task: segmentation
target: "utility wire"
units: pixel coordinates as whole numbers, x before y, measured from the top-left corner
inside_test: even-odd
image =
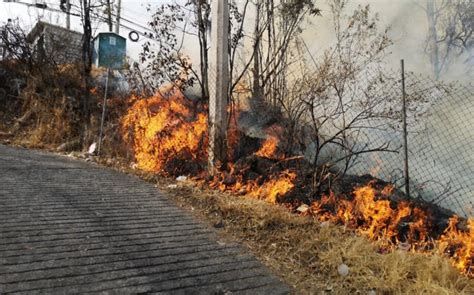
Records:
[[[154,34],[150,28],[124,17],[120,16],[120,19],[126,22],[138,27],[146,32],[142,32],[134,28],[129,26],[122,23],[120,23],[120,27],[127,29],[131,31],[134,31],[139,34],[139,35],[148,39],[156,41],[146,34]],[[29,8],[34,8],[39,9],[46,10],[59,13],[68,13],[60,9],[53,8],[49,6],[54,4],[49,2],[37,3],[33,4],[20,1],[12,2],[25,5]],[[75,4],[70,3],[71,8],[75,8],[75,12],[70,10],[69,15],[77,17],[82,17],[81,11],[82,13],[81,7]],[[106,18],[98,13],[91,10],[91,14],[97,19],[104,22],[108,22]],[[116,14],[111,13],[112,16],[117,17]]]
[[[25,5],[29,8],[33,8],[45,10],[62,13],[64,13],[65,12],[59,9],[52,8],[45,4],[47,3],[45,1],[43,4],[39,3],[32,4],[30,3],[19,1],[15,1],[17,2],[11,2],[14,3]],[[75,16],[79,16],[81,15],[77,14],[70,13],[71,15]]]
[[[151,40],[156,41],[145,33],[141,32],[136,30],[136,28],[133,28],[122,23],[120,23],[120,27],[127,29],[131,31],[134,31],[141,36]],[[91,15],[100,21],[106,22],[108,21],[105,17],[98,13],[93,11],[90,11]],[[147,30],[151,35],[151,30],[147,28],[143,27]],[[76,9],[80,9],[80,7],[73,5]]]

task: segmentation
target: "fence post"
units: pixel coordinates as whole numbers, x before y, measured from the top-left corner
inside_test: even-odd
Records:
[[[405,74],[404,61],[402,58],[401,63],[401,70],[402,92],[402,96],[403,104],[402,108],[403,126],[403,131],[404,153],[404,170],[405,188],[405,192],[408,198],[410,198],[409,175],[409,162],[408,153],[407,122],[406,96],[405,87]]]
[[[209,171],[211,175],[215,173],[218,163],[225,164],[226,160],[227,146],[226,134],[227,132],[227,107],[229,79],[228,60],[228,45],[229,11],[228,0],[214,0],[212,8],[211,46],[210,53],[209,102],[209,154],[208,152]]]

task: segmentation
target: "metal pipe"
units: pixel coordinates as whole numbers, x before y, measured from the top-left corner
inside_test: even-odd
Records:
[[[105,91],[103,104],[103,108],[102,112],[100,130],[98,146],[97,155],[100,156],[102,140],[103,130],[105,118],[106,106],[106,102],[108,91],[109,78],[110,74],[110,70],[108,67],[107,70],[106,78]]]

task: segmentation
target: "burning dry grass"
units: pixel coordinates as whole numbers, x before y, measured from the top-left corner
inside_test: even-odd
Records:
[[[224,224],[223,231],[244,242],[257,256],[302,293],[324,290],[338,294],[366,293],[374,289],[379,294],[472,294],[474,290],[473,282],[458,272],[444,255],[450,254],[459,269],[470,269],[470,265],[460,263],[472,261],[472,249],[473,226],[469,223],[471,232],[459,231],[456,218],[451,219],[448,229],[438,240],[439,247],[429,251],[415,253],[394,247],[387,251],[387,238],[397,238],[389,232],[391,223],[398,224],[402,221],[410,226],[418,240],[421,235],[419,220],[424,220],[416,208],[395,210],[386,199],[367,198],[370,187],[354,193],[355,201],[348,202],[330,195],[312,203],[308,210],[313,216],[299,216],[289,212],[286,208],[269,204],[281,202],[284,195],[296,188],[298,175],[295,170],[289,170],[274,164],[281,160],[277,156],[273,163],[270,159],[262,167],[246,169],[255,163],[247,161],[236,170],[210,181],[211,185],[225,193],[196,188],[194,185],[184,185],[169,191],[178,202],[198,208],[201,216],[213,224]],[[136,100],[121,124],[126,137],[132,145],[140,168],[147,171],[175,174],[188,169],[205,159],[206,122],[202,111],[193,111],[193,106],[176,94],[169,97],[157,96],[144,100]],[[272,157],[278,143],[271,137],[252,156],[256,163],[263,163],[259,159]],[[337,268],[344,263],[349,267],[349,273],[346,277],[338,274]],[[375,240],[371,242],[366,237],[357,236],[351,227]],[[169,182],[160,180],[163,190]],[[236,194],[249,196],[253,198],[236,197]],[[337,226],[323,220],[343,224]],[[202,185],[210,184],[203,180]],[[293,209],[293,205],[285,204]]]
[[[153,97],[145,99],[132,98],[132,105],[123,120],[122,126],[124,130],[125,138],[133,147],[139,168],[148,171],[161,171],[165,173],[182,173],[186,171],[178,168],[188,168],[194,163],[205,162],[206,154],[205,143],[207,139],[207,115],[202,112],[198,113],[195,118],[192,111],[193,107],[178,90],[172,90],[166,94],[158,93]]]
[[[286,208],[272,205],[260,200],[240,197],[199,188],[191,184],[180,184],[176,189],[166,188],[170,181],[161,179],[159,183],[161,188],[165,190],[180,204],[192,209],[211,224],[223,226],[222,232],[244,242],[248,248],[276,273],[282,277],[300,293],[366,294],[372,290],[379,294],[472,294],[474,287],[473,281],[459,274],[446,258],[436,253],[429,255],[398,250],[387,252],[379,251],[385,247],[381,242],[372,242],[343,227],[290,213]],[[343,263],[349,267],[349,275],[341,276],[337,269]]]
[[[265,200],[269,203],[275,204],[278,203],[280,198],[292,190],[295,186],[295,180],[297,176],[295,172],[287,170],[279,171],[273,174],[268,170],[266,179],[261,175],[253,179],[249,179],[241,169],[242,167],[235,168],[235,166],[231,165],[230,172],[215,176],[213,178],[208,184],[211,188],[218,189],[223,192],[232,192],[241,195],[245,195],[252,198]],[[207,184],[205,180],[196,180],[202,184]]]
[[[257,156],[271,158],[269,157],[273,157],[276,154],[277,150],[278,142],[279,142],[278,138],[277,138],[273,136],[269,136],[262,145],[262,147],[255,153]]]
[[[450,257],[454,266],[467,275],[472,277],[474,224],[471,219],[464,227],[458,218],[450,213],[442,213],[436,206],[411,200],[395,195],[391,186],[375,188],[371,183],[365,183],[359,186],[352,184],[338,193],[332,191],[334,185],[327,189],[326,195],[320,195],[304,189],[311,180],[311,168],[301,160],[290,161],[278,155],[278,137],[274,134],[270,134],[260,147],[249,154],[243,155],[234,163],[229,163],[228,170],[212,177],[208,176],[204,169],[206,154],[205,143],[207,139],[205,108],[200,111],[197,106],[186,100],[180,91],[170,89],[165,95],[161,93],[147,99],[136,99],[123,120],[124,135],[133,146],[138,167],[146,171],[170,175],[179,175],[183,173],[193,177],[202,185],[239,195],[244,195],[256,199],[260,199],[272,204],[280,203],[296,212],[297,206],[303,205],[307,207],[303,214],[310,215],[322,221],[330,221],[336,224],[341,224],[375,241],[381,253],[397,253],[399,248],[423,254],[438,252]]]
[[[428,253],[438,252],[450,257],[453,265],[468,276],[473,277],[474,256],[473,251],[474,224],[472,218],[462,223],[460,218],[455,215],[449,217],[447,226],[443,224],[442,212],[435,212],[436,207],[429,207],[428,204],[418,203],[408,200],[400,200],[394,203],[393,188],[390,184],[379,191],[370,183],[364,186],[356,187],[353,193],[353,199],[338,197],[331,192],[329,196],[324,195],[320,200],[314,200],[308,212],[322,221],[329,220],[336,223],[342,224],[373,240],[377,241],[387,249],[391,251],[400,248],[413,252]]]

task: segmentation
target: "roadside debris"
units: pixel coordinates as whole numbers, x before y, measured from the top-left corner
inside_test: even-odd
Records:
[[[304,214],[305,213],[310,209],[308,205],[304,204],[302,205],[301,205],[295,210],[297,211]]]
[[[94,155],[96,151],[97,144],[95,142],[91,144],[88,150],[88,154],[90,155]]]
[[[338,273],[342,276],[344,277],[348,275],[349,273],[349,267],[345,264],[343,263],[338,266]]]
[[[178,176],[176,179],[176,181],[183,182],[187,180],[187,177],[185,176]]]

